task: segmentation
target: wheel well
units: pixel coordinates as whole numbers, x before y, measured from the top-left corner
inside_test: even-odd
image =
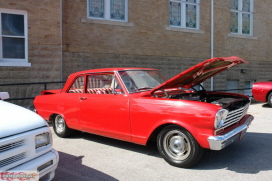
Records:
[[[271,90],[267,93],[266,100],[267,102],[268,100],[269,95],[272,93],[272,90]]]
[[[49,118],[49,121],[51,124],[54,119],[58,114],[53,114],[55,113],[51,114]]]
[[[180,126],[176,124],[167,123],[169,124],[165,124],[161,125],[154,130],[150,136],[147,142],[147,144],[148,144],[153,141],[154,142],[158,141],[157,140],[157,137],[158,135],[161,131],[162,130],[166,127],[170,125]]]

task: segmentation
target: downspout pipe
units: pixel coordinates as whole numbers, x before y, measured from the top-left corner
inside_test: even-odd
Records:
[[[62,69],[63,65],[62,61],[63,63],[63,52],[62,50],[63,42],[62,38],[63,40],[63,36],[62,32],[63,34],[62,28],[63,30],[62,23],[63,19],[62,15],[63,17],[62,9],[62,5],[63,1],[61,0],[60,1],[60,71],[59,69],[60,73],[60,81],[63,81],[63,74]]]
[[[210,53],[212,59],[214,56],[214,0],[211,0],[211,30],[210,41],[211,51]],[[214,83],[214,79],[212,76],[211,79],[210,90],[213,91]]]

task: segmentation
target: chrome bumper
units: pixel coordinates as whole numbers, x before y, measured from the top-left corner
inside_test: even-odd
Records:
[[[243,124],[229,132],[223,135],[217,136],[212,136],[208,137],[208,140],[210,147],[211,150],[220,150],[224,148],[235,141],[239,140],[243,137],[246,132],[247,129],[254,118],[250,115],[251,116],[248,116],[246,120]]]

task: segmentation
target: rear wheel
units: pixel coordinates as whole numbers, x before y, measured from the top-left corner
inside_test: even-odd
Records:
[[[178,167],[186,168],[191,167],[197,163],[199,161],[203,154],[203,149],[197,142],[191,134],[186,130],[178,126],[174,126],[170,125],[172,126],[168,126],[161,131],[158,136],[157,141],[157,146],[160,153],[163,158],[171,165]]]
[[[268,102],[271,107],[272,107],[272,92],[271,92],[268,97]]]
[[[70,135],[75,131],[67,127],[66,123],[64,119],[61,115],[57,115],[53,120],[53,126],[54,132],[60,137],[64,137],[62,138],[70,136]]]

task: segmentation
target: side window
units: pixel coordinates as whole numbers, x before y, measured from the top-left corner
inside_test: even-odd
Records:
[[[81,76],[77,78],[76,79],[70,88],[68,92],[69,93],[83,93],[84,91],[84,76]]]
[[[92,74],[87,76],[87,93],[92,94],[104,94],[123,93],[119,85],[114,77],[114,73],[100,73],[96,74]]]

